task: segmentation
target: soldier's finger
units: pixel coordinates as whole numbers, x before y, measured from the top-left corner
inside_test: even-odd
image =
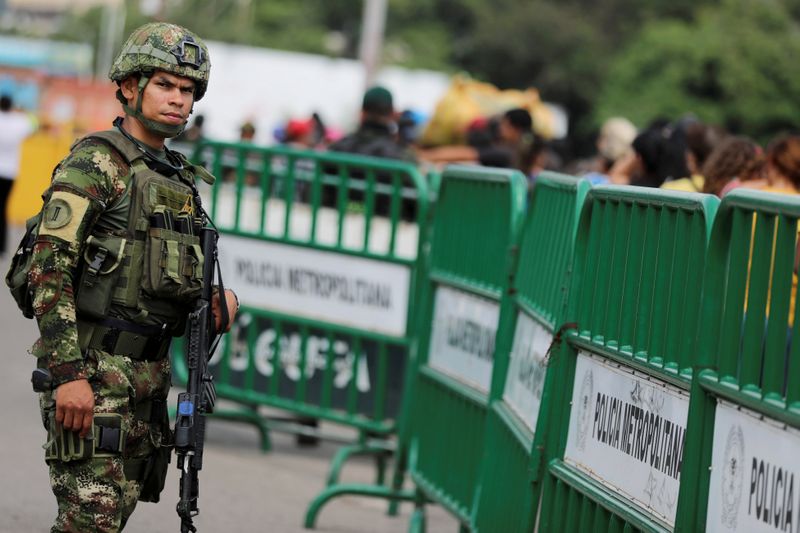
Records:
[[[73,421],[74,415],[72,409],[66,409],[65,407],[64,412],[62,426],[64,430],[71,431],[73,430]]]
[[[64,417],[65,413],[65,411],[62,405],[56,403],[56,414],[55,419],[58,424],[63,424]]]
[[[81,438],[85,438],[89,433],[91,429],[92,425],[93,417],[93,413],[89,412],[83,416],[82,425],[80,435]]]

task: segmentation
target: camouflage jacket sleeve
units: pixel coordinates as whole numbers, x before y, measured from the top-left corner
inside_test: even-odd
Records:
[[[32,292],[34,313],[38,321],[41,337],[38,343],[40,355],[46,356],[54,386],[70,381],[89,377],[78,342],[73,284],[84,245],[100,213],[124,192],[125,183],[121,178],[128,174],[129,166],[113,147],[97,139],[85,139],[75,146],[72,151],[59,165],[53,175],[51,187],[45,195],[41,225],[33,250],[32,264],[29,274],[29,286]]]

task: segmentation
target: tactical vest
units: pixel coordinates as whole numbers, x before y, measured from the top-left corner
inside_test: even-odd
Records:
[[[121,178],[127,187],[120,198],[106,208],[95,223],[91,235],[86,239],[78,282],[74,285],[78,316],[102,319],[110,316],[144,325],[165,324],[174,327],[181,323],[190,304],[199,296],[202,286],[203,255],[200,246],[199,234],[203,219],[198,212],[193,181],[196,174],[208,182],[214,178],[202,168],[189,166],[169,178],[147,167],[143,151],[116,129],[89,135],[113,146],[130,165],[130,173]]]

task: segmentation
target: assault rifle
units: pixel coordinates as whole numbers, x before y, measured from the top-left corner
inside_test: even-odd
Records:
[[[216,395],[215,387],[208,369],[208,362],[213,352],[212,344],[215,338],[214,317],[211,309],[212,287],[215,265],[217,261],[217,232],[210,228],[202,228],[201,233],[201,245],[204,256],[202,292],[194,311],[189,314],[187,326],[187,362],[188,374],[186,392],[178,394],[178,406],[175,427],[175,448],[177,456],[177,465],[181,472],[180,483],[180,499],[177,505],[177,512],[181,519],[181,533],[197,532],[191,519],[198,514],[198,473],[202,468],[203,451],[205,432],[205,415],[213,412]],[[223,310],[223,322],[227,321],[227,310]],[[225,308],[224,295],[220,306]],[[224,293],[223,287],[219,292]]]

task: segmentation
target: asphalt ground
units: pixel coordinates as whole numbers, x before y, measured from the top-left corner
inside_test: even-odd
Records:
[[[317,447],[297,447],[294,435],[272,432],[272,452],[265,454],[260,452],[258,435],[254,428],[231,422],[211,420],[208,427],[203,469],[200,473],[200,515],[194,520],[199,532],[229,533],[248,532],[290,533],[310,531],[302,528],[308,502],[323,489],[331,458],[340,444],[324,441]],[[0,375],[0,406],[3,429],[0,433],[0,533],[47,532],[56,514],[56,502],[50,490],[42,443],[46,442],[35,393],[31,391],[30,376],[35,360],[27,351],[38,335],[35,322],[22,316],[4,286],[0,291],[0,345],[2,349],[3,371]],[[387,503],[382,500],[348,496],[330,501],[319,514],[316,531],[366,533],[407,531],[412,508],[411,504],[402,504],[397,517],[387,516]],[[132,533],[177,532],[180,528],[175,508],[178,498],[178,472],[173,459],[160,504],[140,503],[124,531]],[[348,462],[342,473],[343,481],[370,483],[374,480],[373,461],[356,457]],[[428,505],[427,524],[429,532],[458,531],[458,523],[440,508]],[[348,429],[324,424],[323,430],[345,437],[353,435]],[[9,246],[14,247],[21,236],[21,228],[11,228]],[[7,254],[0,261],[0,273],[5,275],[10,261]]]

